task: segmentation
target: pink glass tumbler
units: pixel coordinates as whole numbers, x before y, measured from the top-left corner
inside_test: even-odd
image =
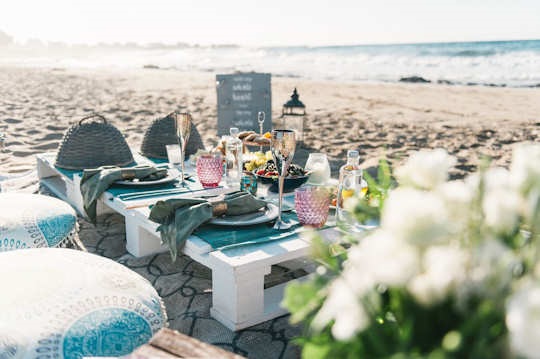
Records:
[[[304,186],[306,187],[301,187],[295,190],[295,207],[299,221],[303,225],[308,225],[317,228],[322,227],[326,222],[328,217],[330,201],[330,197],[328,192],[325,188],[314,186]]]
[[[223,172],[223,164],[221,155],[217,154],[205,154],[207,155],[202,155],[198,158],[196,163],[197,175],[201,184],[205,188],[212,188],[217,187],[222,178]]]

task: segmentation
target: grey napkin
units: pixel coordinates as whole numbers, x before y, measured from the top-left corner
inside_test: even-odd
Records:
[[[105,166],[94,169],[85,169],[82,175],[80,187],[83,200],[83,206],[90,220],[95,224],[96,216],[96,207],[97,199],[115,182],[119,180],[128,180],[132,179],[147,180],[157,180],[166,177],[167,173],[167,169],[159,169],[155,167],[147,165],[140,165],[135,167],[123,168],[112,166]]]
[[[242,191],[235,192],[207,199],[206,198],[172,199],[164,201],[158,201],[152,208],[149,217],[150,220],[160,224],[157,230],[160,232],[162,242],[168,245],[173,262],[177,256],[178,248],[182,248],[186,240],[193,232],[198,227],[215,216],[224,215],[232,216],[245,214],[254,212],[266,206],[266,202],[258,199],[249,193]]]

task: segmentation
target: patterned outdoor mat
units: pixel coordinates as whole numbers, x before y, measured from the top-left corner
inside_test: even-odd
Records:
[[[112,259],[127,266],[149,280],[164,300],[167,310],[169,327],[185,334],[250,358],[298,358],[300,354],[299,348],[291,343],[291,339],[301,334],[301,328],[291,326],[288,321],[289,316],[283,316],[237,332],[233,332],[211,317],[210,310],[212,297],[211,270],[186,256],[179,256],[176,262],[172,264],[169,253],[163,253],[140,258],[136,258],[126,252],[125,245],[125,230],[123,217],[117,214],[100,216],[96,227],[79,217],[80,232],[79,237],[89,251]],[[272,266],[272,273],[265,277],[265,287],[270,287],[305,274],[302,270],[291,271],[281,266]]]
[[[300,349],[290,341],[301,334],[301,328],[289,325],[289,315],[277,318],[237,332],[231,331],[210,316],[210,308],[212,299],[211,270],[186,256],[179,256],[176,262],[172,262],[168,253],[164,253],[138,258],[127,253],[126,248],[124,218],[117,213],[98,217],[97,226],[93,225],[81,218],[78,218],[80,228],[79,237],[89,251],[112,259],[130,268],[150,281],[164,300],[167,310],[169,327],[190,336],[250,358],[300,358]],[[270,274],[265,277],[265,289],[306,274],[303,270],[291,271],[281,266],[273,266]],[[52,195],[43,187],[39,190],[43,194]]]

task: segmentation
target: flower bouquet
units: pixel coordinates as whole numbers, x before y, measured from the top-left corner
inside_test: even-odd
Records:
[[[292,313],[291,321],[304,323],[305,335],[296,341],[303,347],[304,358],[473,358],[540,357],[540,241],[540,144],[523,144],[515,148],[509,170],[501,168],[485,168],[463,180],[448,181],[448,172],[456,160],[443,150],[417,152],[394,173],[399,185],[382,198],[379,228],[354,241],[348,250],[336,251],[315,235],[311,238],[315,258],[320,264],[314,277],[308,282],[291,284],[287,289],[284,303]],[[365,206],[361,201],[349,205],[362,217]]]

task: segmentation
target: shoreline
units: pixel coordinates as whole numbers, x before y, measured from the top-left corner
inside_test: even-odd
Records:
[[[298,79],[305,81],[328,81],[336,83],[367,84],[423,84],[449,86],[482,87],[517,88],[540,88],[540,82],[536,83],[522,84],[501,83],[474,81],[463,82],[459,81],[454,81],[443,78],[432,78],[418,74],[404,74],[392,80],[388,79],[363,79],[359,78],[345,79],[334,77],[311,77],[286,73],[272,73],[272,78],[281,78],[293,80]],[[158,65],[150,63],[137,67],[90,67],[86,66],[76,67],[71,67],[53,66],[49,64],[38,66],[34,64],[30,65],[24,65],[4,64],[0,63],[0,68],[40,69],[60,72],[65,71],[85,72],[88,71],[107,71],[111,70],[115,72],[126,72],[142,70],[145,71],[156,71],[205,74],[246,72],[247,73],[259,71],[232,71],[226,68],[217,70],[213,68],[187,70],[175,67],[162,67]]]
[[[18,65],[30,67],[55,68],[71,70],[115,68],[119,71],[145,68],[172,72],[183,71],[230,73],[238,71],[245,72],[255,71],[272,73],[274,77],[299,78],[316,81],[326,80],[363,83],[368,82],[387,83],[405,82],[494,87],[525,87],[540,88],[540,74],[536,65],[540,60],[540,40],[398,44],[327,46],[190,46],[186,44],[165,44],[153,43],[142,46],[132,43],[124,43],[85,45],[70,45],[58,42],[46,43],[36,40],[27,44],[12,43],[7,46],[0,45],[1,52],[0,66]]]

